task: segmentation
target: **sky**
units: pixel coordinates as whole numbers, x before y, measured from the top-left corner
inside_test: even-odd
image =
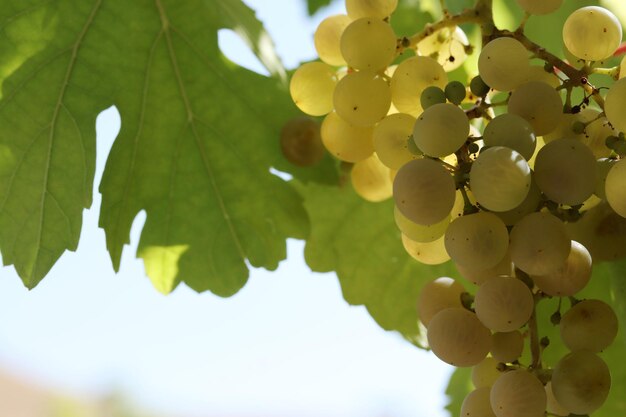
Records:
[[[129,400],[144,409],[175,416],[300,417],[445,416],[443,391],[452,368],[438,361],[431,353],[417,350],[398,335],[381,330],[362,307],[351,307],[344,301],[335,275],[312,273],[303,261],[303,242],[288,242],[288,258],[276,271],[252,270],[248,285],[236,295],[226,300],[208,293],[198,294],[183,286],[167,297],[155,291],[146,277],[142,263],[133,257],[145,217],[139,214],[131,233],[131,246],[125,249],[119,274],[114,273],[105,246],[104,233],[97,225],[100,196],[97,191],[107,155],[120,126],[119,114],[112,108],[102,113],[97,120],[97,164],[93,207],[86,211],[78,252],[65,254],[36,289],[27,292],[12,267],[0,268],[0,368],[40,385],[75,394],[96,396],[113,390],[122,391]],[[316,25],[326,15],[342,12],[342,5],[336,3],[308,21],[303,2],[290,0],[246,0],[265,23],[288,69],[314,57],[312,35]],[[222,30],[219,43],[226,55],[236,62],[263,73],[262,68],[236,35]]]

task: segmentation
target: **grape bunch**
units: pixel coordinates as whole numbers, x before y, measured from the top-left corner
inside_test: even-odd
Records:
[[[331,16],[320,23],[313,40],[321,61],[303,64],[291,78],[290,90],[294,103],[309,116],[324,116],[319,135],[327,151],[350,166],[353,189],[365,199],[376,203],[393,197],[395,204],[393,215],[406,251],[418,261],[431,266],[452,261],[468,285],[444,276],[426,284],[417,302],[418,316],[427,330],[428,345],[439,359],[458,367],[471,367],[475,390],[466,397],[460,414],[464,417],[526,417],[588,415],[602,406],[609,393],[612,376],[600,353],[614,342],[619,325],[612,307],[600,300],[575,298],[591,279],[593,263],[626,258],[626,59],[616,63],[622,48],[622,25],[611,11],[598,6],[582,7],[568,17],[562,29],[565,61],[524,36],[524,24],[531,16],[553,13],[561,7],[563,0],[516,0],[527,16],[515,32],[497,28],[493,22],[491,0],[477,0],[475,6],[456,15],[445,11],[441,20],[429,25],[412,37],[397,37],[390,24],[398,0],[346,0],[346,14]],[[537,320],[552,320],[569,352],[550,368],[542,362],[541,353],[549,342],[539,336]],[[463,64],[471,53],[479,54],[473,76],[464,83],[448,79],[448,74]],[[550,317],[537,317],[536,305],[546,298],[559,298],[559,310]],[[470,45],[461,24],[478,24],[482,32],[483,45]],[[570,308],[561,315],[561,300],[569,300]]]

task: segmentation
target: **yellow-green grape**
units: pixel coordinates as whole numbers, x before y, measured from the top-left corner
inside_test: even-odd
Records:
[[[341,35],[340,44],[340,50],[348,66],[360,70],[380,71],[386,68],[393,60],[396,54],[396,37],[390,25],[386,22],[382,20],[370,17],[366,17],[354,21],[347,26]]]
[[[459,367],[468,367],[476,365],[486,357],[491,345],[491,333],[478,319],[475,314],[463,308],[454,307],[442,310],[433,316],[429,323],[427,334],[428,343],[434,354],[443,361],[451,365]]]
[[[577,140],[564,138],[553,141],[543,147],[538,153],[535,161],[534,172],[534,177],[539,187],[548,198],[558,203],[570,205],[581,204],[592,195],[595,187],[595,168],[596,159],[589,148]]]
[[[460,282],[448,277],[441,277],[431,281],[422,287],[417,303],[418,316],[421,322],[427,327],[433,316],[443,309],[454,307],[462,308],[461,296],[466,290]]]
[[[297,117],[290,120],[281,128],[280,139],[281,150],[286,159],[293,164],[299,166],[311,166],[316,164],[323,158],[325,153],[320,134],[320,126],[318,122],[308,117]]]
[[[446,95],[444,91],[440,88],[436,86],[429,86],[424,89],[421,95],[420,99],[420,103],[423,109],[426,109],[436,104],[446,103]]]
[[[390,168],[397,170],[406,163],[419,157],[409,151],[408,146],[408,141],[412,139],[413,128],[416,119],[410,115],[402,113],[395,113],[397,114],[388,115],[375,126],[373,134],[374,147],[381,162]]]
[[[501,373],[498,369],[498,361],[492,357],[488,356],[472,368],[471,377],[472,382],[475,388],[487,387],[491,387],[501,375]]]
[[[562,0],[517,0],[517,2],[520,6],[525,11],[530,14],[538,15],[542,15],[551,13],[557,10],[562,4]]]
[[[570,411],[568,410],[559,403],[554,396],[552,389],[552,385],[551,381],[547,381],[549,382],[545,385],[545,389],[547,398],[547,404],[546,411],[557,416],[566,417],[570,415]]]
[[[395,106],[400,112],[407,113],[417,117],[422,113],[422,107],[420,101],[421,95],[424,89],[429,86],[436,86],[443,89],[448,81],[447,74],[441,65],[436,61],[430,57],[416,56],[407,59],[399,64],[393,75],[391,82],[392,99]]]
[[[367,17],[383,19],[391,15],[396,9],[398,1],[396,0],[346,0],[346,6],[347,12],[351,19],[357,19]]]
[[[614,83],[607,94],[605,100],[605,106],[604,108],[606,116],[616,130],[626,133],[626,117],[624,117],[626,106],[626,78],[622,78]]]
[[[525,159],[517,152],[510,148],[502,146],[494,146],[481,152],[472,165],[470,173],[470,187],[478,203],[489,210],[500,212],[511,210],[520,205],[525,199],[528,194],[531,184],[531,170]]]
[[[509,237],[505,224],[497,216],[488,212],[480,212],[453,219],[445,233],[445,246],[448,253],[455,263],[474,269],[487,269],[495,266],[506,256]]]
[[[458,271],[461,276],[471,282],[477,285],[484,283],[487,279],[492,277],[509,276],[513,276],[513,265],[510,256],[507,251],[507,253],[501,261],[493,267],[484,269],[477,268],[477,269],[465,266],[459,264],[455,264]]]
[[[512,226],[525,216],[537,210],[541,203],[543,198],[541,192],[534,179],[535,178],[531,178],[531,184],[527,195],[523,202],[513,209],[507,211],[494,213],[508,226]]]
[[[434,157],[443,157],[453,153],[459,149],[466,141],[469,134],[470,128],[468,119],[463,110],[457,106],[448,103],[434,105],[425,110],[417,119],[414,128],[413,137],[418,148],[427,155]]]
[[[403,215],[413,222],[424,225],[428,225],[438,223],[449,215],[455,202],[455,183],[449,172],[439,163],[429,159],[417,159],[409,162],[399,169],[394,180],[393,194],[396,205]]]
[[[372,155],[374,151],[373,141],[372,137],[373,133],[373,127],[360,127],[354,126],[345,121],[334,112],[332,112],[325,117],[321,127],[321,137],[324,145],[328,151],[340,160],[354,163],[365,159]]]
[[[520,369],[507,372],[500,377],[494,384],[491,389],[490,398],[491,405],[496,417],[544,417],[547,403],[547,398],[543,385],[538,378],[531,373],[525,370]]]
[[[626,160],[620,160],[619,162],[615,163],[609,172],[606,178],[605,191],[607,201],[613,210],[622,217],[626,217]]]
[[[402,234],[402,242],[405,250],[411,257],[420,262],[427,265],[439,265],[451,260],[445,249],[444,240],[443,236],[435,241],[425,243],[413,241],[406,236]]]
[[[579,350],[566,355],[554,367],[552,375],[552,390],[557,401],[564,407],[572,413],[582,415],[590,414],[602,406],[608,395],[611,384],[611,377],[608,367],[604,361],[593,352],[586,350]]]
[[[594,192],[595,195],[600,198],[606,200],[606,179],[609,173],[616,161],[611,159],[605,158],[601,158],[596,161],[596,180]]]
[[[518,279],[513,277],[493,277],[486,280],[478,289],[476,293],[474,303],[476,314],[482,323],[488,328],[493,331],[502,332],[507,332],[515,330],[521,327],[529,320],[534,308],[534,301],[533,296],[528,286]]]
[[[421,55],[431,57],[437,60],[443,67],[446,72],[450,72],[459,67],[464,63],[467,58],[466,48],[469,44],[468,38],[463,30],[458,26],[453,28],[444,28],[425,38],[417,44],[417,50]]]
[[[607,203],[601,203],[596,206],[586,211],[582,218],[575,222],[567,224],[568,231],[571,235],[571,238],[583,244],[590,252],[594,262],[608,261],[612,261],[626,257],[626,219],[613,211]]]
[[[526,79],[529,68],[529,53],[521,43],[515,39],[507,37],[501,37],[493,40],[486,45],[481,51],[478,62],[478,69],[481,77],[486,84],[492,88],[502,91],[510,91],[515,89]]]
[[[325,115],[333,110],[333,93],[336,87],[337,81],[334,69],[330,66],[321,62],[312,62],[304,64],[296,70],[290,82],[290,92],[292,99],[299,109],[305,113],[314,116],[320,116]]]
[[[625,78],[626,76],[626,57],[623,57],[621,61],[620,66],[619,79]]]
[[[490,387],[482,387],[470,392],[465,398],[461,406],[461,417],[496,417],[491,407],[490,398]]]
[[[561,338],[563,342],[570,351],[583,350],[589,350],[595,352],[600,352],[612,344],[618,332],[618,320],[616,314],[610,306],[601,300],[590,299],[584,300],[576,304],[563,315],[559,325]]]
[[[337,14],[326,18],[320,23],[315,32],[314,37],[314,44],[317,52],[321,60],[326,63],[333,66],[342,66],[347,64],[340,50],[340,42],[341,36],[345,28],[350,24],[351,20],[347,15],[341,14]]]
[[[496,117],[488,123],[484,130],[483,137],[484,144],[489,147],[496,146],[505,146],[519,152],[527,162],[533,156],[536,146],[536,137],[531,125],[523,118],[517,115],[508,113],[504,113]]]
[[[580,117],[583,112],[575,114],[567,113],[562,114],[556,127],[549,133],[542,135],[543,139],[546,144],[551,142],[557,139],[568,138],[574,138],[578,139],[582,142],[584,138],[584,132],[580,133],[573,132],[573,127],[574,123],[581,121]]]
[[[493,358],[502,363],[510,363],[515,361],[522,355],[524,344],[524,337],[517,329],[509,332],[496,332],[492,334],[492,341],[491,354]]]
[[[523,83],[534,81],[543,82],[549,85],[554,88],[560,87],[561,82],[554,72],[546,72],[544,65],[530,65],[527,70],[526,78]]]
[[[619,46],[622,39],[622,27],[617,17],[611,12],[605,8],[594,6],[587,6],[579,9],[573,12],[566,20],[563,27],[563,40],[566,48],[574,55],[579,58],[589,61],[599,61],[612,56]]]
[[[510,235],[510,248],[511,258],[514,264],[528,274],[538,275],[552,273],[562,266],[569,254],[571,246],[570,239],[563,223],[553,215],[543,212],[535,212],[524,217],[512,228]]]
[[[559,93],[552,87],[544,82],[536,81],[531,81],[518,86],[513,92],[510,97],[508,104],[508,112],[520,116],[530,123],[536,135],[543,135],[549,133],[556,128],[562,115],[563,104]]]
[[[600,111],[595,109],[587,108],[576,115],[577,120],[586,124],[584,132],[576,137],[580,138],[581,142],[588,146],[596,158],[604,158],[609,156],[611,151],[606,145],[606,137],[613,135],[617,136],[617,132],[612,127],[605,117],[600,117]],[[571,135],[567,137],[572,137]]]
[[[413,222],[404,216],[396,206],[394,206],[394,216],[395,222],[399,230],[410,239],[417,242],[426,243],[434,241],[442,237],[450,223],[450,216],[447,216],[439,222],[431,225],[421,225]]]
[[[380,202],[392,197],[392,182],[389,173],[389,168],[382,164],[376,155],[374,154],[366,159],[355,163],[351,171],[351,180],[356,193],[364,199],[371,202]]]
[[[574,295],[584,288],[591,278],[592,266],[592,259],[590,254],[584,245],[572,240],[569,254],[565,262],[557,269],[547,274],[541,275],[535,274],[531,275],[535,285],[545,293],[552,296],[570,296]]]
[[[349,123],[358,126],[372,126],[385,117],[390,107],[391,101],[391,94],[390,89],[386,81],[381,77],[370,71],[361,71],[348,74],[337,83],[333,97],[334,108],[337,114]]]

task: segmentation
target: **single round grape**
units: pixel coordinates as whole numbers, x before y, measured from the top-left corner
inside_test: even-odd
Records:
[[[342,66],[347,64],[340,50],[340,42],[341,36],[345,28],[350,24],[351,20],[347,15],[341,14],[337,14],[326,18],[320,23],[315,32],[314,37],[314,44],[319,57],[324,62],[333,66]]]
[[[488,356],[479,363],[472,367],[471,378],[473,384],[475,388],[487,387],[491,387],[501,375],[501,373],[498,369],[499,362],[492,357]]]
[[[476,199],[480,205],[490,210],[499,212],[511,210],[520,205],[525,199],[528,194],[531,184],[531,170],[525,159],[517,152],[510,148],[502,146],[494,146],[483,151],[472,165],[470,173],[470,186]]]
[[[504,363],[510,363],[515,361],[522,355],[524,344],[524,337],[517,329],[509,332],[496,332],[492,334],[492,340],[491,355],[498,361]]]
[[[544,275],[532,275],[534,283],[544,292],[549,295],[556,296],[572,296],[577,293],[585,287],[591,278],[592,266],[592,258],[587,249],[580,243],[572,240],[569,254],[565,262],[556,270]]]
[[[542,82],[556,89],[558,87],[561,85],[561,82],[554,72],[548,72],[543,65],[530,65],[526,72],[526,77],[522,84],[528,82],[533,81]]]
[[[538,15],[542,15],[551,13],[557,10],[561,5],[563,0],[517,0],[517,2],[523,10],[530,14]]]
[[[552,385],[551,381],[547,381],[549,382],[545,385],[545,389],[547,398],[547,405],[546,410],[547,412],[558,416],[567,417],[570,415],[570,412],[558,402],[554,396],[552,389]]]
[[[571,351],[582,350],[589,350],[593,352],[600,352],[612,344],[618,332],[618,320],[616,314],[610,306],[601,300],[590,299],[584,300],[576,304],[563,315],[559,325],[561,338],[563,342]]]
[[[588,146],[596,158],[604,158],[609,156],[611,151],[606,145],[606,137],[613,135],[617,135],[617,133],[605,117],[601,117],[599,111],[595,109],[587,108],[576,115],[576,120],[585,124],[585,131],[576,137],[583,143]]]
[[[611,159],[605,158],[601,158],[596,161],[596,180],[594,192],[595,195],[600,198],[606,200],[606,179],[609,173],[616,161]]]
[[[342,161],[350,162],[354,163],[366,159],[374,152],[373,139],[372,140],[373,130],[371,127],[360,127],[354,126],[345,121],[334,112],[326,116],[321,127],[321,137],[324,145],[328,151]]]
[[[430,57],[416,56],[407,59],[400,63],[393,75],[391,82],[392,99],[395,106],[400,112],[407,113],[417,117],[422,113],[422,109],[420,101],[422,92],[426,87],[434,85],[443,89],[448,81],[447,75],[441,65],[436,61]]]
[[[594,155],[589,148],[575,139],[563,139],[553,140],[538,152],[535,162],[534,171],[537,184],[547,197],[556,202],[563,204],[574,205],[581,204],[593,194],[595,186],[596,162]]]
[[[416,119],[410,115],[402,113],[397,113],[387,116],[376,125],[373,132],[373,141],[375,150],[381,162],[391,169],[397,170],[406,163],[417,158],[417,156],[411,153],[408,148],[408,141],[412,139],[413,128]]]
[[[434,157],[443,157],[453,153],[459,149],[466,141],[468,137],[470,129],[468,119],[463,110],[457,106],[449,103],[433,105],[427,109],[418,117],[414,127],[413,137],[419,149],[427,155]]]
[[[351,181],[356,193],[364,199],[371,202],[380,202],[392,197],[392,182],[389,173],[389,168],[382,164],[376,155],[374,154],[366,159],[355,163],[351,171]]]
[[[622,217],[626,217],[626,160],[623,159],[613,165],[606,178],[605,191],[607,201],[613,210]]]
[[[489,147],[496,146],[505,146],[519,152],[527,162],[533,156],[536,146],[536,137],[531,125],[523,118],[517,115],[509,113],[505,113],[496,117],[488,123],[484,130],[483,137],[484,144]]]
[[[429,86],[424,89],[421,95],[420,100],[421,105],[424,110],[436,104],[446,103],[446,95],[444,91],[440,88],[436,86]]]
[[[485,282],[488,278],[504,276],[513,276],[513,265],[509,253],[507,252],[501,261],[493,267],[484,269],[477,268],[473,268],[458,264],[455,265],[459,273],[462,277],[475,284],[480,285]]]
[[[445,95],[448,100],[452,103],[456,105],[460,105],[466,97],[467,93],[466,94],[466,89],[464,85],[458,81],[451,81],[446,85],[445,90]]]
[[[379,71],[385,69],[393,60],[396,54],[396,38],[392,28],[387,22],[375,18],[365,17],[354,21],[347,26],[341,35],[340,44],[340,50],[348,66],[360,70]]]
[[[451,365],[459,367],[468,367],[476,365],[485,358],[490,348],[491,340],[491,335],[488,329],[482,325],[475,314],[463,308],[454,307],[442,310],[433,316],[429,323],[427,333],[428,343],[434,354],[443,361]]]
[[[320,134],[320,124],[316,121],[308,117],[297,117],[288,121],[281,129],[280,138],[281,151],[288,161],[297,166],[312,166],[318,163],[323,158],[325,153]]]
[[[367,17],[383,19],[391,15],[395,10],[399,0],[346,0],[346,7],[348,15],[353,19],[357,19]]]
[[[466,290],[460,282],[448,277],[441,277],[431,281],[422,287],[417,303],[418,316],[421,322],[427,327],[433,316],[443,309],[454,307],[462,308],[461,296]]]
[[[514,208],[507,211],[494,213],[508,226],[513,226],[520,220],[527,215],[533,212],[537,211],[537,209],[543,201],[543,197],[540,190],[535,181],[534,178],[531,178],[531,184],[527,195],[523,202]]]
[[[398,228],[402,233],[415,242],[426,243],[434,241],[442,237],[450,223],[450,216],[447,216],[439,222],[431,225],[421,225],[413,222],[404,216],[396,206],[394,206],[394,218]]]
[[[490,88],[484,81],[480,76],[475,76],[470,82],[470,90],[474,95],[478,97],[482,97],[486,96],[489,92]]]
[[[626,79],[622,78],[614,83],[609,90],[606,96],[604,110],[607,118],[616,130],[623,132],[626,132],[626,118],[623,116],[626,108]]]
[[[480,212],[473,214],[467,215],[454,219],[450,224],[445,234],[445,244],[447,252],[456,263],[474,269],[486,269],[496,265],[506,256],[509,238],[506,226],[498,217],[488,212]]]
[[[493,331],[502,332],[507,332],[515,330],[521,327],[529,320],[534,308],[534,301],[533,296],[528,286],[518,279],[511,277],[493,277],[486,280],[478,289],[476,293],[474,303],[476,314],[482,323],[488,328]]]
[[[589,61],[599,61],[612,56],[619,46],[622,39],[622,28],[620,22],[614,14],[605,8],[594,6],[587,6],[579,9],[573,12],[566,20],[563,27],[563,40],[566,47],[572,54],[579,58]]]
[[[557,127],[559,120],[562,115],[563,104],[559,93],[552,87],[544,82],[536,81],[530,81],[518,86],[511,95],[508,104],[508,112],[520,116],[530,123],[536,135],[543,135],[549,133]]]
[[[391,104],[391,93],[387,82],[381,77],[370,71],[359,71],[347,75],[337,83],[333,97],[333,102],[337,114],[350,124],[357,126],[372,126],[386,116]]]
[[[461,417],[496,417],[491,407],[490,398],[490,387],[482,387],[470,392],[465,398],[461,406]]]
[[[566,355],[554,367],[552,375],[552,390],[557,401],[570,412],[583,415],[590,414],[599,408],[605,401],[610,390],[611,378],[608,367],[604,361],[591,351],[579,350]]]
[[[417,242],[410,239],[405,235],[402,235],[402,242],[405,250],[411,257],[420,262],[427,265],[439,265],[451,260],[445,249],[443,237],[431,242]]]
[[[569,237],[564,225],[559,219],[549,213],[541,212],[535,212],[524,217],[512,229],[510,235],[510,248],[511,258],[514,264],[528,274],[534,274],[538,275],[552,273],[562,266],[569,254],[571,246]]]
[[[547,403],[547,399],[543,384],[531,373],[525,370],[520,369],[507,372],[500,377],[493,385],[490,394],[490,400],[493,411],[497,417],[543,417]]]
[[[293,101],[302,112],[314,116],[320,116],[325,115],[332,111],[333,107],[333,93],[336,87],[337,81],[334,69],[325,63],[319,62],[312,62],[304,64],[297,69],[290,82],[290,93]]]
[[[443,67],[446,72],[450,72],[459,67],[464,63],[467,58],[466,48],[469,43],[467,36],[459,26],[452,28],[442,28],[419,42],[417,46],[418,51],[421,55],[434,58]]]
[[[521,43],[515,39],[507,37],[500,37],[489,42],[481,51],[478,62],[478,68],[480,76],[488,86],[497,90],[504,91],[511,91],[518,87],[526,78],[529,65],[529,53]]]

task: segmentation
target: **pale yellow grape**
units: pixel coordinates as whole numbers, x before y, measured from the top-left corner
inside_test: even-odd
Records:
[[[618,332],[618,320],[616,315],[612,308],[606,303],[600,300],[591,299],[584,300],[576,304],[563,315],[559,325],[561,338],[563,342],[570,351],[583,350],[589,350],[595,352],[600,352],[612,344]]]
[[[410,114],[416,117],[422,113],[420,98],[424,89],[429,86],[436,86],[444,89],[448,81],[447,74],[441,65],[435,60],[429,57],[419,56],[415,56],[405,60],[398,66],[393,75],[391,82],[391,87],[393,104],[401,112]]]
[[[622,78],[614,83],[609,90],[605,99],[605,106],[604,108],[606,116],[616,130],[626,133],[626,117],[623,116],[626,112],[626,78]]]
[[[477,269],[464,266],[459,264],[455,264],[458,271],[461,276],[466,279],[479,286],[489,278],[500,276],[513,276],[513,265],[510,256],[507,251],[507,253],[499,263],[493,267],[485,269]]]
[[[443,361],[451,365],[459,367],[467,367],[476,365],[484,359],[489,351],[491,343],[491,335],[488,329],[482,325],[475,314],[463,308],[454,307],[442,310],[433,316],[429,323],[427,334],[428,343],[434,354]]]
[[[626,160],[623,159],[613,165],[606,178],[605,191],[607,201],[613,210],[622,217],[626,217]]]
[[[578,136],[582,142],[590,148],[596,158],[603,158],[607,157],[611,154],[611,150],[605,144],[607,137],[612,135],[617,136],[617,132],[612,127],[605,117],[599,117],[601,112],[595,109],[587,108],[577,114],[577,120],[587,124],[585,131],[582,135]]]
[[[448,277],[441,277],[431,281],[422,287],[417,303],[418,316],[421,322],[427,327],[430,321],[435,314],[444,309],[454,307],[462,307],[461,296],[466,290],[460,282]]]
[[[381,162],[391,169],[398,169],[406,163],[419,157],[409,151],[408,146],[408,141],[412,140],[413,128],[416,120],[412,115],[401,113],[388,115],[375,126],[373,134],[374,147]]]
[[[526,273],[535,275],[552,273],[562,266],[569,254],[571,246],[569,237],[564,225],[559,219],[549,213],[537,212],[528,215],[521,219],[512,229],[510,235],[510,248],[511,258],[514,264]]]
[[[557,77],[555,73],[545,71],[544,65],[530,65],[526,73],[526,77],[523,82],[524,83],[532,81],[536,81],[543,82],[549,85],[554,88],[560,87],[561,83],[560,79]]]
[[[589,61],[599,61],[612,56],[621,43],[622,37],[622,27],[617,17],[610,11],[604,8],[595,6],[587,6],[579,9],[573,12],[566,20],[563,27],[563,40],[566,47],[572,54],[579,58]]]
[[[496,417],[491,407],[490,398],[490,387],[482,387],[470,392],[465,398],[461,406],[461,417]]]
[[[585,415],[590,414],[602,406],[608,395],[611,383],[611,377],[606,363],[593,352],[585,350],[568,353],[555,366],[552,375],[552,390],[557,401],[568,410],[575,414]]]
[[[389,109],[391,102],[391,94],[390,89],[386,81],[369,70],[350,73],[340,80],[337,84],[334,92],[333,99],[335,110],[339,116],[349,123],[356,126],[372,126],[385,117]]]
[[[365,17],[369,17],[383,19],[391,15],[396,9],[398,2],[397,0],[346,0],[346,6],[347,12],[351,19],[357,19]]]
[[[492,357],[488,356],[472,368],[471,377],[472,382],[475,388],[487,387],[491,387],[501,375],[501,372],[497,369],[499,362]]]
[[[491,389],[490,396],[490,400],[493,411],[497,417],[544,417],[545,410],[547,403],[547,399],[543,384],[531,373],[525,370],[520,369],[507,372],[500,377],[494,384]]]
[[[355,163],[351,171],[351,181],[356,193],[364,199],[371,202],[380,202],[392,197],[392,182],[389,173],[389,168],[382,164],[376,155],[374,154],[366,159]]]
[[[453,153],[459,149],[466,141],[469,135],[470,127],[468,119],[463,110],[459,107],[450,103],[443,103],[433,105],[427,109],[418,117],[414,127],[413,137],[418,148],[427,155],[435,157],[443,157]]]
[[[489,42],[481,51],[478,62],[478,69],[481,77],[488,86],[494,89],[502,91],[511,91],[518,87],[522,82],[526,80],[529,67],[529,53],[521,43],[515,39],[507,37],[500,37]]]
[[[502,212],[496,212],[495,214],[508,226],[513,226],[521,219],[528,214],[535,212],[542,202],[543,198],[541,192],[534,179],[535,178],[531,178],[531,184],[527,195],[523,202],[514,208],[510,210]]]
[[[533,296],[528,286],[518,279],[513,277],[493,277],[486,280],[478,289],[476,293],[474,303],[476,314],[482,323],[488,328],[493,331],[502,332],[507,332],[515,330],[521,327],[529,320],[534,308],[534,301]]]
[[[314,116],[320,116],[325,115],[332,111],[333,107],[333,94],[336,87],[337,81],[334,69],[330,66],[321,62],[313,62],[304,64],[296,70],[290,82],[290,92],[292,99],[299,109],[305,113]]]
[[[531,184],[531,170],[526,160],[517,152],[510,148],[502,146],[493,146],[481,152],[472,165],[470,173],[470,186],[475,197],[479,204],[489,210],[500,212],[511,210],[520,205],[525,199],[528,194]]]
[[[547,381],[549,382],[545,385],[545,389],[547,397],[547,404],[546,411],[557,416],[566,417],[570,415],[570,411],[568,410],[559,403],[554,396],[552,389],[552,385],[551,381]]]
[[[504,363],[511,363],[518,359],[522,355],[524,344],[524,337],[517,329],[509,332],[496,332],[492,334],[492,339],[491,356],[498,361]]]
[[[464,63],[467,57],[466,48],[469,43],[468,39],[464,31],[458,26],[453,28],[444,28],[425,38],[417,44],[418,51],[421,55],[431,57],[437,60],[443,67],[446,72],[450,72],[459,67]]]
[[[585,287],[591,278],[592,266],[592,258],[587,249],[581,243],[572,240],[569,254],[565,262],[557,269],[547,274],[543,275],[535,274],[531,275],[535,285],[548,295],[557,296],[573,296]]]
[[[461,191],[457,189],[455,199],[451,214],[451,218],[452,220],[462,216],[464,212],[465,208],[465,200]],[[465,192],[471,204],[475,206],[476,202],[471,191],[466,189]]]
[[[512,149],[518,152],[522,157],[528,161],[533,155],[536,147],[536,137],[531,125],[523,118],[517,115],[508,113],[504,113],[496,117],[488,123],[484,130],[483,139],[484,144],[489,147],[496,146],[504,146]]]
[[[517,0],[517,2],[523,10],[530,14],[538,15],[542,15],[551,13],[557,10],[561,5],[563,0]]]
[[[434,241],[443,236],[450,222],[450,216],[447,216],[439,222],[431,225],[421,225],[413,222],[404,216],[396,206],[394,206],[394,216],[395,222],[399,230],[410,239],[417,242],[426,243]]]
[[[539,187],[548,198],[558,203],[572,205],[581,204],[593,194],[595,186],[596,160],[590,149],[576,139],[568,139],[564,138],[553,141],[546,145],[539,151],[535,163],[535,179]]]
[[[394,180],[393,194],[396,205],[403,215],[413,222],[424,225],[428,225],[438,223],[449,215],[455,202],[455,183],[450,173],[439,163],[429,159],[417,159],[409,162],[399,169]]]
[[[606,200],[606,179],[610,171],[616,162],[615,160],[606,158],[601,158],[596,161],[596,182],[594,192],[595,195],[600,198]]]
[[[402,242],[405,250],[411,257],[420,262],[427,265],[439,265],[451,260],[445,249],[444,240],[443,236],[435,241],[425,243],[413,241],[406,236],[402,234]]]
[[[337,14],[326,18],[320,23],[315,32],[314,37],[314,44],[319,57],[324,62],[333,66],[342,66],[347,64],[341,53],[340,46],[340,42],[341,36],[345,28],[350,24],[351,20],[347,15],[341,14]]]
[[[619,79],[626,78],[626,57],[623,57],[621,61],[620,66]]]
[[[393,60],[396,54],[396,37],[390,25],[386,22],[374,18],[366,17],[354,21],[345,28],[341,36],[340,43],[340,50],[348,66],[360,70],[380,71],[386,68]]]
[[[575,138],[583,141],[584,137],[584,133],[575,133],[573,130],[573,124],[578,121],[584,121],[579,119],[583,112],[575,114],[567,113],[562,114],[556,127],[549,133],[542,136],[544,141],[546,144],[552,142],[553,140],[565,138]]]
[[[543,135],[549,133],[556,128],[562,115],[563,105],[560,95],[552,86],[540,81],[531,81],[518,86],[511,95],[508,104],[508,112],[520,116],[530,123],[536,135]]]
[[[373,133],[373,127],[360,127],[354,126],[345,121],[334,112],[326,116],[321,127],[321,137],[324,145],[328,151],[340,160],[354,163],[365,159],[372,155],[374,151],[373,141],[372,137]]]

